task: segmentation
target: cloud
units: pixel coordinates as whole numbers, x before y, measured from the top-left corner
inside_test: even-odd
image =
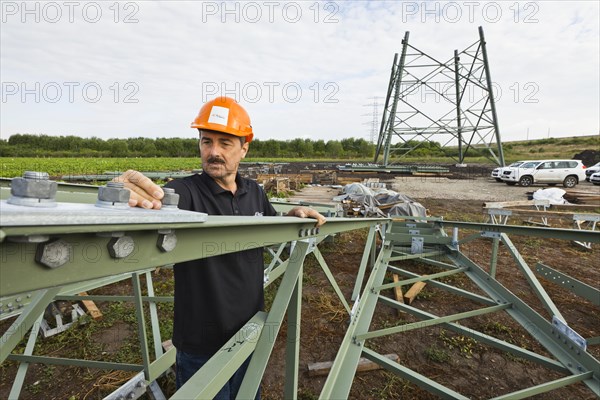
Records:
[[[53,9],[41,2],[28,2],[29,14],[22,9],[24,3],[3,1],[0,67],[2,74],[2,139],[19,132],[109,137],[147,136],[152,137],[185,137],[193,134],[188,125],[206,97],[223,94],[236,96],[249,110],[260,139],[370,137],[373,96],[383,105],[394,53],[400,53],[405,32],[410,31],[410,44],[444,62],[452,58],[454,49],[461,50],[478,41],[478,25],[485,29],[492,78],[501,91],[497,106],[503,140],[521,139],[527,129],[545,136],[548,130],[562,135],[597,134],[599,129],[599,7],[597,2],[369,2],[129,2],[123,3],[81,2],[71,11],[65,3],[54,2],[62,13],[58,22]],[[57,86],[62,92],[57,101]]]

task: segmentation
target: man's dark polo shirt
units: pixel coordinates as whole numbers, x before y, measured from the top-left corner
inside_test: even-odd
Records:
[[[263,280],[263,248],[257,248],[180,263],[174,266],[175,282],[175,306],[173,344],[178,350],[197,355],[212,355],[258,311],[264,309]],[[212,215],[272,216],[277,214],[260,187],[255,181],[242,178],[238,174],[236,178],[237,188],[235,195],[219,186],[215,181],[206,174],[198,174],[172,181],[164,186],[172,188],[180,195],[179,209],[202,212]],[[218,243],[209,241],[205,238],[203,242],[199,240],[198,245],[208,253],[220,248],[235,249],[236,243]]]

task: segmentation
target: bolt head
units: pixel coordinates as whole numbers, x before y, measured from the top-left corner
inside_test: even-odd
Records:
[[[130,197],[130,193],[129,189],[124,188],[110,187],[104,186],[99,188],[98,193],[98,200],[107,202],[116,203],[127,203]]]
[[[13,196],[20,197],[44,199],[51,199],[55,198],[57,190],[57,183],[53,181],[41,179],[14,178],[11,182],[11,193]]]
[[[50,268],[56,268],[62,266],[71,259],[73,252],[72,245],[60,239],[49,242],[38,244],[35,259],[39,263]]]
[[[177,244],[177,238],[175,234],[176,233],[169,233],[165,234],[159,234],[157,242],[157,247],[163,252],[169,252],[173,250],[176,246]]]
[[[179,200],[179,194],[172,192],[174,193],[167,192],[165,191],[163,199],[161,201],[163,206],[178,206]]]
[[[134,240],[129,236],[124,236],[120,237],[115,237],[111,238],[107,246],[110,256],[117,259],[124,258],[130,255],[133,251],[135,247]]]

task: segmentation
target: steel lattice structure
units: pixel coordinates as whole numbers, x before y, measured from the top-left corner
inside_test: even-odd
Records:
[[[499,165],[504,167],[504,159],[484,34],[483,29],[479,27],[479,40],[460,52],[455,49],[453,57],[443,62],[409,44],[409,32],[405,33],[401,55],[394,57],[376,149],[374,163],[381,157],[383,167],[391,166],[393,161],[410,154],[415,155],[420,147],[434,143],[440,147],[457,146],[459,153],[451,157],[461,164],[469,153],[479,152]]]
[[[19,316],[0,339],[0,363],[8,359],[21,363],[9,398],[18,398],[28,365],[37,363],[140,372],[132,380],[108,398],[136,398],[149,389],[157,399],[162,394],[154,381],[175,363],[175,349],[163,351],[155,306],[159,302],[173,301],[172,297],[155,296],[149,271],[158,266],[255,247],[271,246],[272,260],[265,268],[265,286],[280,280],[274,301],[268,312],[260,312],[247,322],[193,378],[172,396],[173,400],[211,398],[246,358],[253,357],[238,398],[253,398],[259,386],[274,346],[274,338],[287,317],[286,370],[283,398],[298,398],[298,387],[303,263],[306,256],[314,256],[348,315],[349,324],[329,374],[320,394],[321,399],[348,398],[359,360],[363,356],[419,386],[443,398],[462,399],[466,396],[374,351],[369,341],[435,326],[439,326],[561,374],[560,378],[507,393],[497,398],[524,398],[582,381],[596,395],[600,395],[600,363],[585,348],[600,343],[600,338],[582,338],[566,324],[560,312],[536,276],[551,279],[600,308],[600,290],[578,281],[546,265],[538,264],[533,272],[507,236],[520,235],[600,243],[600,232],[593,231],[445,221],[432,218],[402,220],[349,218],[332,218],[317,231],[312,221],[281,217],[208,217],[207,221],[177,222],[180,215],[155,213],[150,223],[144,210],[121,210],[122,223],[109,222],[111,210],[95,223],[77,223],[77,217],[90,218],[80,203],[67,216],[62,212],[39,212],[37,222],[27,215],[26,207],[12,209],[3,201],[0,205],[1,220],[0,233],[0,297],[3,303],[18,298],[23,305]],[[132,301],[136,307],[142,364],[68,359],[35,355],[34,348],[42,312],[53,299],[78,300],[86,299],[107,301]],[[370,226],[351,298],[346,299],[317,246],[329,234]],[[384,295],[385,290],[421,281],[478,305],[469,310],[452,315],[437,315],[397,301]],[[460,322],[474,317],[505,312],[546,349],[549,355],[539,354],[470,328]],[[547,314],[542,315],[496,280],[499,243],[505,244],[519,272],[524,274]],[[370,326],[377,306],[398,308],[417,320],[378,330]],[[81,291],[126,278],[132,278],[133,292],[131,296],[74,296]],[[460,246],[476,240],[492,241],[492,251],[488,267],[481,267],[460,250]],[[129,237],[134,249],[124,257],[106,250],[90,261],[81,250],[88,246],[103,248],[115,237]],[[39,249],[62,241],[62,251],[51,255],[64,261],[60,266],[40,262]],[[477,292],[441,282],[440,278],[463,274],[478,287]],[[176,234],[176,244],[168,251],[157,249],[157,240],[165,234]],[[407,262],[420,262],[439,271],[425,275],[412,272]],[[144,307],[149,307],[150,324],[154,339],[154,349],[149,349]],[[31,331],[24,354],[13,354],[13,348]],[[80,202],[94,202],[94,193],[80,193],[72,197]],[[400,274],[404,279],[393,283],[383,283],[388,272]],[[291,242],[288,259],[282,256],[286,243]],[[139,278],[146,275],[145,295]],[[470,232],[459,240],[459,228]],[[378,236],[382,238],[380,251],[375,247]],[[71,194],[61,193],[56,198],[69,198]],[[104,211],[95,210],[101,217]]]

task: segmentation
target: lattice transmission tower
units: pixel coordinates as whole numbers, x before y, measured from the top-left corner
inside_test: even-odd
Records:
[[[504,159],[483,29],[479,26],[479,40],[460,52],[456,49],[452,58],[442,62],[409,44],[409,31],[405,33],[401,55],[395,54],[384,107],[374,159],[375,164],[383,156],[383,167],[393,166],[392,159],[397,160],[409,154],[416,157],[425,148],[438,150],[439,155],[450,157],[462,165],[467,154],[486,157],[504,167]],[[456,155],[448,151],[449,146],[456,148]]]

